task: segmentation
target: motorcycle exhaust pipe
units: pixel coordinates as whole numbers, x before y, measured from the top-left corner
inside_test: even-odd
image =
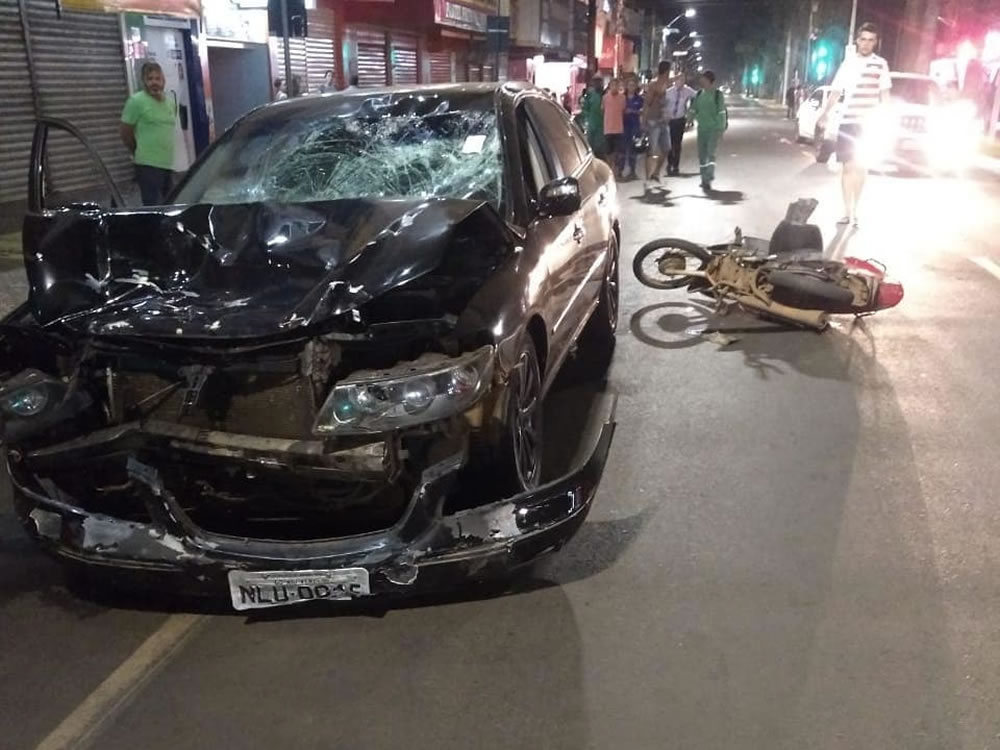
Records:
[[[827,326],[828,322],[826,313],[816,310],[806,310],[790,307],[773,301],[767,303],[754,296],[746,295],[737,295],[736,299],[738,303],[746,307],[754,309],[774,318],[780,318],[807,327],[822,330]]]

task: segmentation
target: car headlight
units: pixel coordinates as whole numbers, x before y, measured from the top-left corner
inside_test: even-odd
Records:
[[[30,418],[43,413],[50,404],[59,401],[53,391],[58,384],[52,382],[50,378],[37,370],[26,370],[0,386],[0,409],[7,418]]]
[[[322,435],[366,434],[393,430],[442,419],[464,411],[473,405],[489,388],[493,372],[494,350],[493,346],[485,346],[475,351],[457,358],[437,359],[423,363],[418,359],[403,371],[399,367],[385,373],[371,373],[338,382],[320,410],[313,428],[314,433]]]

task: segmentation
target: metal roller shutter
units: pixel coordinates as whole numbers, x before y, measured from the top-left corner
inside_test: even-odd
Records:
[[[308,79],[308,90],[318,92],[323,84],[325,72],[329,70],[334,70],[334,81],[336,81],[336,71],[334,51],[334,44],[332,39],[320,39],[309,37],[305,39],[307,75]]]
[[[132,180],[133,171],[130,157],[120,141],[119,130],[120,116],[128,91],[118,15],[63,10],[57,14],[57,5],[46,0],[29,0],[27,4],[31,46],[39,100],[39,111],[44,115],[66,119],[77,126],[102,158],[115,181],[123,188]],[[18,199],[26,193],[27,160],[23,133],[28,124],[24,119],[23,86],[28,85],[27,60],[23,55],[23,41],[12,46],[7,43],[10,32],[20,35],[20,22],[16,7],[4,1],[2,21],[4,88],[4,142],[8,128],[13,132],[11,163],[12,181],[4,174],[3,193]],[[87,153],[71,137],[52,135],[47,152],[48,190],[63,195],[82,195],[102,186],[102,181]],[[8,91],[22,94],[14,97],[15,117],[9,118],[7,110]],[[7,78],[9,66],[16,66],[19,58],[21,63],[13,72],[23,80],[13,84]],[[5,146],[4,171],[8,161]]]
[[[451,53],[446,51],[444,52],[433,52],[429,54],[430,70],[430,79],[431,83],[448,83],[452,81],[452,76]]]
[[[416,37],[392,34],[392,84],[397,85],[414,85],[418,83],[418,42]]]
[[[298,76],[302,85],[301,95],[309,92],[309,82],[307,66],[306,40],[302,38],[289,38],[289,45],[292,73],[293,77]],[[273,68],[276,77],[284,79],[285,75],[283,40],[279,37],[270,37],[271,54],[275,64]],[[286,81],[286,91],[291,92],[290,85]]]
[[[481,71],[481,81],[488,82],[494,81],[494,66],[491,64],[483,64]]]
[[[386,52],[385,33],[367,30],[356,30],[357,46],[357,73],[360,87],[383,86],[388,83],[388,72]]]
[[[35,116],[30,80],[27,74],[28,66],[17,0],[0,0],[0,89],[3,93],[2,113],[0,117],[0,202],[20,201],[26,197],[28,163]]]
[[[340,65],[339,56],[335,54],[334,40],[336,36],[335,17],[333,12],[327,9],[307,10],[309,37],[306,38],[306,49],[307,67],[309,87],[311,91],[318,91],[323,82],[324,75],[327,70],[334,70],[334,82],[338,78]]]

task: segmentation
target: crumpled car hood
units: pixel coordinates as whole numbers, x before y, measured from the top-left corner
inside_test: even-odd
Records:
[[[35,317],[44,324],[61,323],[89,335],[151,335],[161,337],[258,337],[284,333],[354,310],[393,289],[433,272],[443,260],[456,227],[477,212],[489,212],[496,224],[503,224],[490,206],[474,201],[451,199],[404,200],[354,199],[302,204],[197,205],[170,209],[118,213],[67,211],[47,219],[43,226],[25,226],[25,256]]]

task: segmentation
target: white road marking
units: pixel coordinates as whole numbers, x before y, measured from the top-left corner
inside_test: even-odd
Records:
[[[110,719],[179,648],[196,626],[207,618],[200,615],[180,614],[171,616],[151,635],[118,667],[71,713],[46,737],[38,744],[36,750],[59,750],[80,746],[93,736],[106,721]]]
[[[978,265],[998,279],[1000,279],[1000,265],[999,265],[991,259],[987,257],[980,256],[968,258],[974,263]]]

